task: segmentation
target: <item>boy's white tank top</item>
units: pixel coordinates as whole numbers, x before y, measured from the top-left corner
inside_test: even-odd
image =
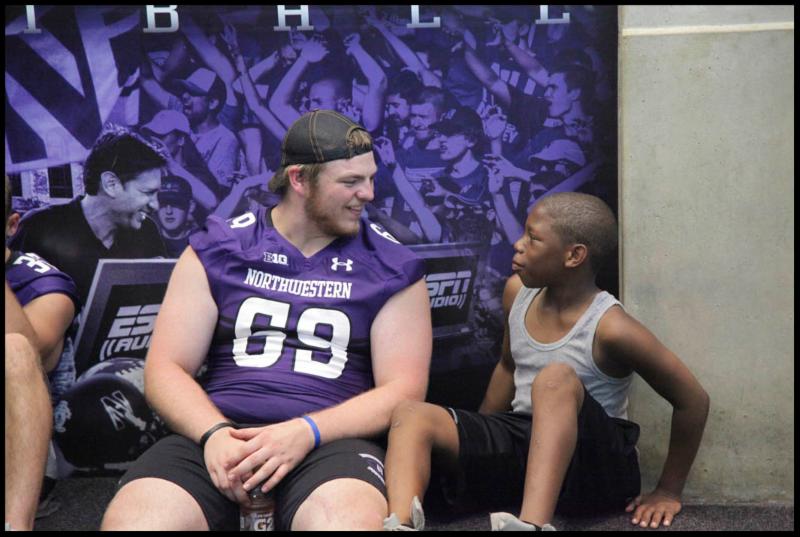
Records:
[[[569,332],[558,341],[546,344],[536,341],[528,332],[525,325],[525,316],[531,303],[541,289],[522,287],[518,293],[511,308],[509,319],[510,348],[515,365],[514,381],[515,385],[515,395],[512,405],[512,410],[531,413],[531,386],[537,374],[547,365],[558,362],[570,365],[591,396],[599,403],[610,417],[627,419],[628,396],[633,374],[623,378],[615,378],[602,373],[595,363],[592,354],[593,341],[599,320],[610,307],[622,304],[612,295],[604,291],[597,294],[589,307]]]

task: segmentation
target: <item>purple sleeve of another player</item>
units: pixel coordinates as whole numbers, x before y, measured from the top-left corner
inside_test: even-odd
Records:
[[[35,299],[47,294],[58,293],[67,295],[74,303],[76,313],[81,309],[81,302],[75,285],[72,279],[36,254],[14,252],[6,267],[6,278],[12,290],[20,303],[23,307]]]

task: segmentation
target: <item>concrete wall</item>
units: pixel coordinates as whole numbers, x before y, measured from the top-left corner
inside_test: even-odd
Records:
[[[647,326],[686,363],[710,394],[712,405],[705,436],[684,493],[687,500],[709,502],[794,501],[794,231],[794,7],[787,6],[620,6],[620,150],[621,294],[628,311]],[[643,426],[640,447],[644,487],[649,491],[659,476],[667,448],[672,407],[638,378],[631,399],[631,417]]]

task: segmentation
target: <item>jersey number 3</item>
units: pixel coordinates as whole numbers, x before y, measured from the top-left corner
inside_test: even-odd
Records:
[[[347,348],[349,343],[351,327],[349,319],[342,311],[319,308],[308,308],[301,313],[297,323],[298,338],[302,344],[312,348],[330,352],[330,360],[326,363],[312,360],[313,350],[298,348],[295,352],[294,371],[330,379],[335,379],[341,376],[347,361]],[[286,330],[291,308],[290,304],[251,296],[243,302],[237,314],[233,347],[233,359],[239,367],[270,367],[280,359],[283,350],[286,333],[279,330],[261,330],[253,331],[253,324],[257,315],[268,316],[270,327]],[[247,345],[251,337],[265,337],[263,352],[252,354],[247,352]],[[321,324],[331,326],[331,334],[329,340],[315,335],[317,326]]]

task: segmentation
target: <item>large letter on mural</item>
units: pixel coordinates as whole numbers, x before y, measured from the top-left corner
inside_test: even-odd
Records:
[[[440,28],[440,17],[433,17],[433,20],[429,22],[420,22],[420,14],[419,5],[411,5],[411,22],[406,25],[409,28]]]
[[[143,31],[146,33],[169,33],[178,31],[179,25],[178,14],[176,10],[178,6],[176,5],[170,5],[163,7],[157,7],[153,5],[146,5],[147,21],[147,26]],[[170,18],[170,27],[157,27],[155,19],[155,14],[169,14]]]
[[[310,25],[309,9],[309,5],[302,5],[297,9],[286,9],[285,5],[278,5],[278,26],[272,27],[276,31],[290,31],[292,28],[286,25],[286,16],[289,15],[301,16],[301,25],[295,29],[299,31],[313,31],[314,27]]]

